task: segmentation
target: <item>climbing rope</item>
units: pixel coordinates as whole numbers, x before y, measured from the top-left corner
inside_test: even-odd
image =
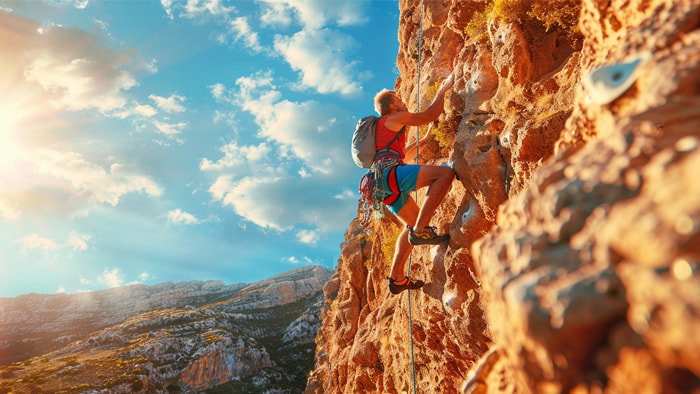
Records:
[[[413,389],[413,394],[417,393],[415,369],[414,350],[413,332],[410,289],[407,291],[409,326],[409,330],[411,357],[411,366]],[[417,91],[416,112],[420,112],[420,80],[422,32],[423,6],[423,0],[421,0],[421,4],[419,24],[418,51],[417,80]],[[416,165],[419,161],[419,152],[420,128],[416,125]],[[406,276],[409,276],[413,252],[411,251],[408,262]],[[416,204],[418,204],[418,191],[416,188],[415,195]]]

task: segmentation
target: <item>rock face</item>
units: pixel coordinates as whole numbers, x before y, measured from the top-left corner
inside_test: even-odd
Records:
[[[418,392],[517,393],[608,392],[692,393],[700,390],[700,185],[696,180],[700,162],[700,1],[641,0],[463,1],[400,1],[398,66],[401,72],[394,89],[414,109],[418,86],[415,75],[421,59],[421,109],[430,104],[429,92],[452,71],[456,81],[431,145],[421,153],[421,163],[453,163],[458,178],[431,223],[452,236],[448,246],[415,247],[411,262],[411,276],[427,281],[423,290],[391,296],[385,284],[400,224],[389,215],[361,226],[358,219],[350,223],[335,276],[327,285],[314,370],[309,377],[306,392],[412,392],[415,383]],[[417,53],[422,2],[422,52]]]
[[[308,372],[313,367],[313,352],[323,298],[322,286],[330,279],[331,271],[323,267],[308,266],[249,285],[239,284],[226,286],[222,281],[167,283],[149,287],[141,285],[70,295],[26,295],[0,301],[0,392],[79,392],[102,393],[172,392],[195,393],[206,389],[210,392],[303,392]]]

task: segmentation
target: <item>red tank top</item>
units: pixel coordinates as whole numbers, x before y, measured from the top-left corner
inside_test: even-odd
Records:
[[[397,132],[389,129],[384,125],[386,119],[388,115],[383,115],[380,119],[377,125],[376,130],[376,147],[377,151],[381,150],[386,148],[390,141],[396,136]],[[399,154],[402,160],[404,159],[406,138],[406,133],[403,133],[397,140],[393,142],[389,149],[395,150]]]

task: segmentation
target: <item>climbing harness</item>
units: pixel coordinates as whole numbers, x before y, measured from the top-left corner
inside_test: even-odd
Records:
[[[366,225],[370,218],[372,210],[376,218],[381,219],[383,216],[382,204],[391,205],[399,198],[399,189],[396,174],[396,168],[403,163],[398,153],[389,147],[404,133],[405,129],[403,127],[384,149],[377,151],[375,159],[369,170],[361,180],[359,190],[361,197],[363,212],[363,217],[361,221],[361,225]],[[391,193],[386,193],[384,189],[384,172],[390,168],[389,177],[387,181]]]
[[[409,326],[409,331],[411,355],[411,367],[412,373],[413,393],[416,394],[417,390],[416,385],[414,350],[413,332],[410,290],[407,290]],[[423,8],[423,0],[421,0],[421,6],[419,24],[418,53],[417,78],[417,89],[416,112],[420,112],[420,80],[421,58],[422,30]],[[419,152],[420,130],[416,125],[416,164],[418,164]],[[410,270],[413,253],[411,250],[407,266],[407,277]],[[418,204],[418,191],[416,187],[415,196],[416,204]]]

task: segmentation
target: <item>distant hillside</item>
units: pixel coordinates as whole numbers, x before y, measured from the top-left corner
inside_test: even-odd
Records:
[[[253,284],[224,285],[221,281],[168,282],[154,286],[137,285],[79,294],[25,295],[14,298],[0,298],[0,393],[68,392],[152,393],[181,392],[259,392],[268,391],[294,393],[303,391],[308,373],[313,365],[316,333],[320,324],[320,309],[324,299],[322,289],[332,273],[328,268],[308,265]]]

